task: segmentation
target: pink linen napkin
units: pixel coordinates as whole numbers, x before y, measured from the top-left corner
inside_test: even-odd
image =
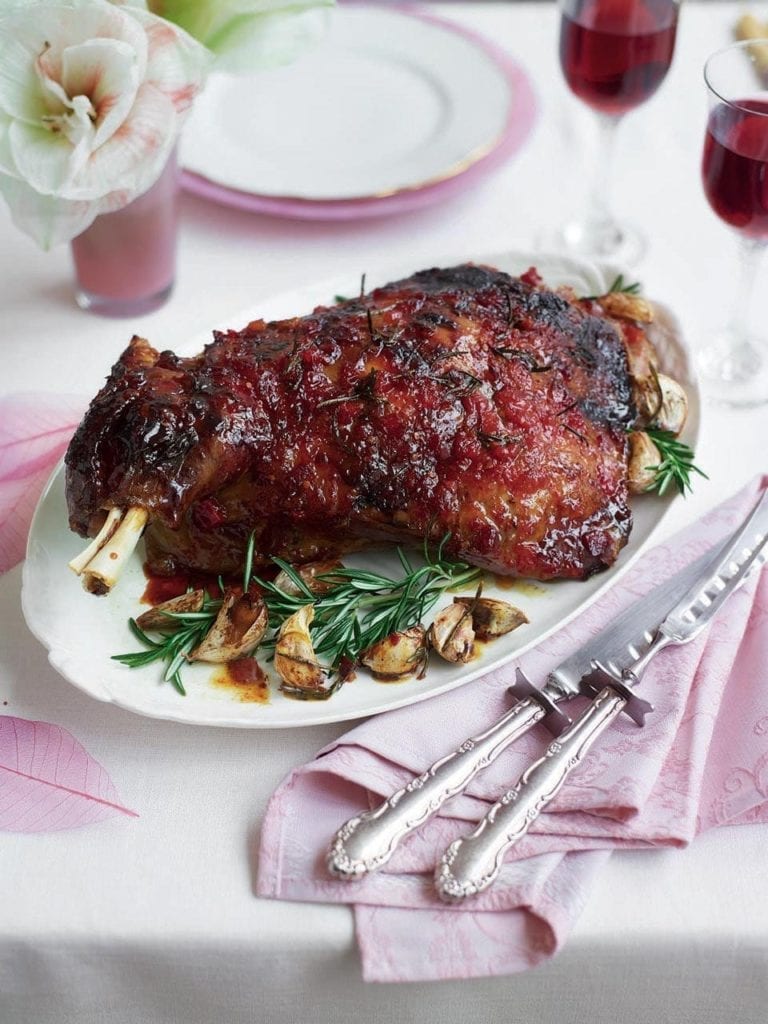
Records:
[[[87,406],[87,401],[79,396],[29,393],[18,393],[0,398],[0,573],[7,571],[23,559],[32,514],[43,487],[66,447]]]
[[[271,798],[262,827],[257,894],[282,899],[353,904],[364,977],[372,981],[413,981],[504,975],[537,965],[561,949],[589,895],[592,878],[615,849],[687,845],[699,832],[721,825],[768,821],[768,692],[763,669],[768,660],[768,570],[744,586],[696,642],[666,652],[653,662],[642,680],[642,695],[656,705],[642,730],[623,715],[602,737],[547,811],[508,858],[494,887],[459,908],[445,905],[434,895],[431,879],[434,864],[447,845],[470,826],[545,748],[549,737],[541,726],[519,740],[421,831],[408,839],[381,872],[358,882],[339,882],[329,876],[323,862],[330,837],[347,818],[378,801],[507,710],[514,664],[450,693],[366,721],[320,752],[312,762],[293,771]],[[667,543],[651,551],[596,605],[519,662],[530,678],[538,680],[633,601],[724,538],[745,515],[768,480],[760,478]]]

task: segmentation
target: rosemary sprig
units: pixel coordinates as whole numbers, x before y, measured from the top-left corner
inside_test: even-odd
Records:
[[[621,293],[633,295],[639,295],[641,291],[641,286],[639,282],[625,282],[623,275],[619,273],[605,293],[600,294],[590,295],[582,297],[586,300],[595,300],[600,298],[604,295],[615,293]]]
[[[133,618],[129,618],[129,627],[134,635],[148,650],[115,655],[111,658],[132,668],[142,667],[155,661],[162,661],[167,664],[162,680],[169,681],[182,696],[187,696],[181,677],[181,668],[187,663],[189,654],[201,643],[212,627],[222,604],[222,598],[212,598],[206,593],[203,598],[203,606],[199,612],[163,612],[167,618],[177,623],[176,629],[171,632],[162,634],[159,640],[153,640],[141,629]],[[252,532],[249,538],[245,558],[243,576],[243,593],[248,590],[252,574],[255,536]],[[225,591],[223,578],[218,576],[218,585],[222,596]]]
[[[181,677],[181,668],[186,664],[189,653],[202,642],[213,624],[221,604],[220,599],[211,599],[206,594],[201,611],[192,613],[167,613],[168,618],[175,620],[177,626],[172,632],[163,635],[157,640],[153,640],[139,627],[134,619],[130,618],[128,624],[132,633],[146,649],[142,651],[113,655],[112,659],[131,668],[139,668],[157,661],[164,662],[166,666],[162,676],[163,680],[171,682],[180,695],[185,696],[186,692]]]
[[[640,282],[625,282],[622,274],[619,274],[614,280],[608,289],[608,293],[622,293],[636,295],[640,293],[641,287]]]
[[[656,428],[646,428],[647,434],[659,450],[661,457],[661,463],[645,468],[656,471],[654,481],[647,489],[663,495],[672,483],[676,484],[680,493],[685,496],[686,491],[692,491],[690,478],[693,472],[708,480],[707,475],[694,462],[695,452],[686,444],[679,441],[674,433]]]
[[[263,649],[275,646],[277,632],[284,621],[306,604],[314,604],[315,612],[311,632],[315,653],[328,664],[329,674],[337,676],[323,691],[301,691],[286,687],[291,694],[305,700],[326,700],[344,684],[347,669],[356,663],[363,651],[386,636],[419,623],[447,589],[462,587],[480,578],[482,571],[462,562],[449,560],[444,554],[449,535],[444,536],[433,557],[424,543],[424,565],[415,568],[406,554],[399,546],[396,551],[405,575],[396,579],[368,570],[344,567],[317,576],[318,580],[332,585],[324,594],[314,594],[294,568],[276,556],[272,562],[287,574],[299,593],[288,593],[273,582],[252,575],[254,538],[252,534],[246,553],[243,581],[243,591],[256,584],[262,592],[269,614],[270,638],[262,644]],[[138,627],[134,619],[129,620],[129,628],[145,650],[116,655],[112,658],[133,669],[158,661],[166,663],[163,680],[171,682],[180,694],[186,695],[180,674],[190,652],[201,643],[214,622],[223,600],[206,594],[201,611],[192,613],[165,613],[176,624],[174,629],[154,640]]]
[[[420,622],[446,589],[468,585],[482,576],[482,571],[465,563],[450,561],[444,553],[448,535],[442,539],[433,557],[425,544],[424,565],[415,568],[402,548],[396,548],[405,575],[397,579],[368,570],[344,567],[317,576],[318,580],[331,584],[330,589],[321,595],[314,595],[295,570],[280,558],[272,559],[289,576],[299,593],[287,593],[272,582],[255,577],[255,581],[262,590],[270,617],[270,628],[276,631],[287,618],[309,602],[314,605],[314,619],[310,630],[316,654],[328,662],[331,672],[336,673],[343,662],[356,662],[364,650],[394,632],[406,629]]]

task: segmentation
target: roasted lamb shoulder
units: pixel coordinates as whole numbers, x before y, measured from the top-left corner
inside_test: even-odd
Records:
[[[305,316],[269,323],[257,319],[238,331],[218,332],[200,355],[184,359],[135,337],[119,359],[76,432],[66,456],[66,487],[70,527],[84,537],[123,528],[104,524],[110,510],[135,510],[134,534],[145,525],[147,560],[154,571],[199,570],[216,573],[240,570],[249,536],[254,533],[256,567],[277,555],[295,563],[330,557],[373,542],[421,543],[450,535],[446,553],[501,574],[539,578],[584,578],[612,564],[629,536],[632,519],[628,498],[628,430],[639,425],[638,380],[656,373],[653,350],[646,338],[641,307],[610,312],[611,301],[579,300],[566,290],[550,291],[533,269],[518,279],[486,266],[462,265],[448,269],[431,269]]]

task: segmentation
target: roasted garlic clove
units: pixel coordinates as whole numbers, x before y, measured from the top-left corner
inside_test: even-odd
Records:
[[[652,367],[652,372],[644,378],[634,380],[633,398],[638,411],[638,423],[642,426],[652,426],[678,435],[681,431],[687,418],[688,404],[686,392],[678,382],[664,374],[658,373]]]
[[[677,435],[681,432],[687,418],[688,408],[688,402],[686,392],[678,382],[662,374],[657,374],[660,398],[660,403],[657,413],[651,422],[654,427]]]
[[[475,633],[473,626],[471,607],[455,603],[440,611],[429,628],[429,640],[431,645],[442,658],[453,663],[466,662],[473,656]]]
[[[320,595],[326,593],[334,586],[333,582],[317,579],[318,576],[331,573],[343,567],[343,563],[337,560],[322,560],[292,567],[313,595]],[[282,569],[275,579],[274,584],[285,593],[297,597],[301,592],[289,574]]]
[[[614,317],[633,320],[644,323],[651,323],[654,318],[653,306],[644,297],[624,292],[612,292],[599,298],[599,302],[605,312]]]
[[[650,371],[643,377],[633,376],[633,400],[636,407],[638,416],[636,425],[640,427],[648,426],[654,422],[662,407],[663,397],[659,381],[659,375],[651,365]]]
[[[193,613],[201,610],[204,602],[205,592],[201,589],[190,591],[161,603],[148,610],[137,618],[136,622],[140,629],[160,632],[175,630],[179,624],[167,613]]]
[[[396,681],[415,674],[421,677],[425,670],[428,657],[428,649],[426,631],[422,625],[415,625],[405,630],[395,632],[374,644],[361,655],[360,662],[371,671],[375,678],[384,681]]]
[[[528,618],[520,609],[505,601],[486,598],[477,598],[455,597],[453,603],[462,605],[470,609],[473,627],[477,638],[482,641],[487,641],[506,634],[529,622]]]
[[[308,603],[283,622],[279,632],[275,648],[274,665],[282,681],[288,685],[300,689],[322,689],[326,674],[317,660],[309,631],[309,627],[314,617],[314,607]]]
[[[258,645],[263,637],[268,625],[268,613],[263,599],[258,595],[247,593],[228,592],[225,597],[213,625],[199,646],[190,653],[189,660],[213,663],[225,663],[251,653]]]
[[[647,491],[653,484],[656,478],[656,469],[662,460],[659,450],[648,434],[642,431],[633,431],[629,436],[630,454],[628,468],[628,484],[630,493],[637,494]]]

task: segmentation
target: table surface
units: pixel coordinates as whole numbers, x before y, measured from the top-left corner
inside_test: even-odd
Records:
[[[287,772],[347,728],[346,724],[265,733],[188,727],[147,720],[89,699],[57,676],[25,626],[19,606],[20,568],[0,579],[0,699],[6,713],[63,724],[108,768],[124,802],[140,812],[138,820],[116,819],[78,831],[44,835],[3,835],[0,845],[0,1016],[3,1022],[147,1024],[255,1021],[376,1022],[416,1013],[422,1021],[553,1021],[567,1018],[600,1021],[764,1021],[768,992],[768,876],[764,866],[768,827],[730,828],[704,836],[686,850],[614,854],[562,955],[538,971],[517,977],[430,986],[366,986],[361,980],[348,908],[256,900],[252,890],[260,820],[268,797]],[[279,290],[405,256],[415,268],[459,254],[533,245],[578,206],[589,171],[590,114],[566,93],[556,61],[556,12],[550,5],[478,3],[430,4],[433,9],[493,38],[524,63],[542,102],[540,122],[525,151],[494,176],[448,204],[403,217],[342,224],[299,223],[245,214],[184,196],[177,289],[165,309],[130,324],[96,318],[75,309],[67,247],[43,256],[13,228],[5,208],[0,209],[1,389],[93,393],[133,330],[164,347],[217,324]],[[674,307],[692,344],[725,315],[735,276],[735,242],[704,202],[697,172],[707,106],[700,72],[706,55],[728,41],[735,5],[684,5],[674,66],[660,93],[622,125],[614,186],[614,207],[645,230],[652,242],[637,272],[647,292]],[[733,412],[707,405],[699,460],[711,475],[686,502],[679,501],[662,529],[667,535],[765,468],[766,410]],[[760,287],[768,286],[768,266],[763,266]]]

